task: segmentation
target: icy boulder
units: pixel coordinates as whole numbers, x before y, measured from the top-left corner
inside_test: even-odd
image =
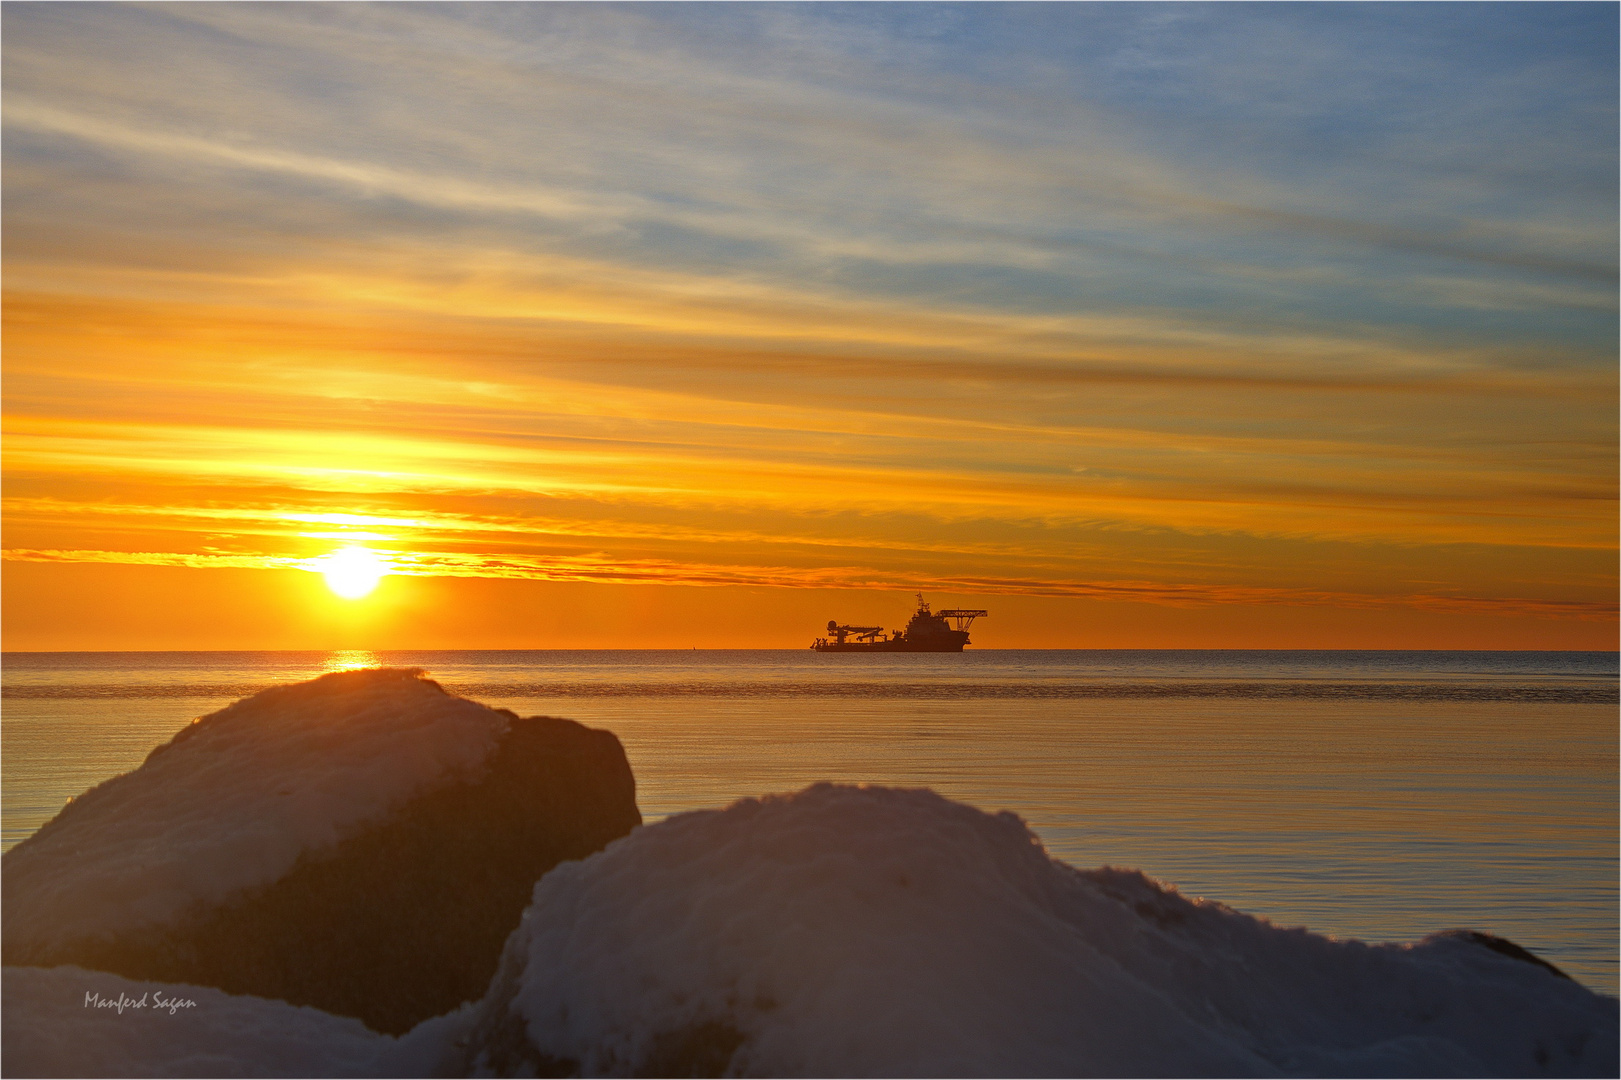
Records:
[[[724,810],[685,814],[641,830],[587,861],[564,865],[539,882],[486,999],[473,1010],[454,1070],[477,1075],[604,1076],[1615,1076],[1617,1067],[1617,1004],[1542,966],[1466,934],[1439,935],[1411,945],[1369,945],[1278,928],[1215,903],[1191,901],[1135,872],[1109,869],[1082,872],[1051,859],[1016,815],[989,815],[929,792],[819,785],[796,795],[740,802]]]
[[[229,995],[206,987],[136,982],[102,972],[64,967],[55,969],[5,968],[3,975],[3,1038],[0,1042],[0,1072],[9,1077],[360,1077],[374,1075],[379,1056],[394,1049],[395,1039],[372,1032],[359,1021],[277,1001]]]
[[[262,692],[196,722],[150,755],[140,768],[90,789],[3,858],[4,961],[14,965],[77,965],[138,979],[194,984],[316,1007],[363,1020],[378,1031],[399,1032],[482,994],[536,879],[562,860],[582,858],[639,824],[633,777],[615,736],[552,717],[524,719],[449,694],[414,670],[373,669],[335,674]]]

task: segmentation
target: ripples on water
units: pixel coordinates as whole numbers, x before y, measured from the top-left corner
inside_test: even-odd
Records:
[[[4,842],[21,840],[86,786],[131,768],[190,719],[271,684],[374,663],[421,667],[451,689],[521,713],[563,715],[615,730],[627,747],[647,819],[825,780],[928,786],[988,809],[1012,809],[1028,819],[1055,855],[1076,865],[1125,864],[1276,922],[1373,940],[1408,940],[1451,925],[1493,931],[1525,944],[1599,989],[1616,992],[1616,655],[1605,653],[989,651],[939,655],[834,655],[805,652],[584,652],[7,654],[4,675]]]
[[[664,651],[409,652],[17,653],[7,655],[3,694],[8,698],[101,698],[238,697],[277,683],[376,664],[419,667],[456,692],[489,696],[549,696],[878,697],[908,699],[1177,697],[1609,702],[1616,700],[1616,657],[1607,653],[1130,650],[1007,650],[946,654],[824,654],[805,651]]]

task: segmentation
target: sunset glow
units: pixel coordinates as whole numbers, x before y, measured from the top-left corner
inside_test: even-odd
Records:
[[[1012,646],[1609,647],[1615,635],[1616,468],[1613,6],[882,5],[22,5],[5,10],[7,647],[416,647],[446,624],[425,609],[344,638],[318,603],[272,627],[261,599],[315,569],[341,597],[367,596],[383,572],[408,595],[468,609],[480,646],[803,645],[826,617],[803,593],[845,594],[847,618],[891,618],[913,590],[970,607],[1018,596],[1022,618],[989,623],[977,641]],[[175,591],[217,612],[215,646],[123,598]],[[558,621],[502,622],[586,589],[599,629],[572,638]],[[92,597],[100,614],[81,620],[47,599],[66,590]],[[636,586],[670,587],[650,610]]]

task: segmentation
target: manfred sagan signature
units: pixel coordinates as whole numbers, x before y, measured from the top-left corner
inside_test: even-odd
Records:
[[[181,1009],[195,1008],[197,1004],[193,999],[177,997],[166,997],[161,993],[150,992],[144,993],[138,998],[133,998],[121,992],[117,998],[106,998],[92,991],[85,991],[84,1007],[106,1008],[115,1009],[120,1016],[126,1009],[137,1010],[150,1008],[157,1010],[167,1010],[170,1015],[174,1015]]]

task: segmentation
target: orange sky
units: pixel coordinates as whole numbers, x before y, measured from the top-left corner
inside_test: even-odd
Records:
[[[1490,160],[1469,157],[1502,58],[1468,52],[1420,98],[1384,103],[1409,126],[1384,130],[1268,53],[1302,115],[1272,111],[1241,61],[1248,37],[1231,25],[1234,54],[1121,102],[1091,56],[1049,57],[1034,12],[1000,13],[1002,65],[969,72],[912,42],[902,11],[881,64],[840,36],[837,11],[779,10],[783,23],[745,33],[757,9],[693,17],[673,9],[201,6],[14,5],[6,10],[5,641],[6,649],[800,647],[830,619],[900,625],[918,589],[937,602],[990,608],[973,639],[985,647],[1614,648],[1616,443],[1613,164],[1603,115],[1554,134],[1507,71]],[[1155,95],[1220,86],[1262,139],[1238,144],[1154,113]],[[359,544],[395,571],[365,600],[337,600],[313,571],[331,551]],[[1585,55],[1546,27],[1525,46],[1564,61],[1578,93]],[[1497,167],[1516,144],[1548,160],[1547,175]],[[1040,18],[1103,19],[1097,8],[1063,6]],[[1429,30],[1367,25],[1409,46]],[[1076,77],[1059,87],[1039,74],[1062,61]]]

